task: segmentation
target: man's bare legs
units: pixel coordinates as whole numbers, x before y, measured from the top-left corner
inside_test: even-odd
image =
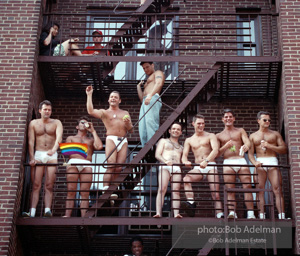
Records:
[[[224,180],[226,188],[235,188],[236,176],[236,172],[230,167],[225,166],[223,170],[224,178]],[[249,169],[246,167],[241,167],[241,168],[238,173],[240,174],[239,177],[240,180],[244,189],[250,189],[251,187],[251,175]],[[252,193],[247,192],[249,193],[244,193],[244,198],[246,207],[248,211],[247,212],[247,218],[251,219],[255,219],[254,211],[253,198]],[[236,208],[235,193],[233,192],[228,192],[227,195],[228,203],[229,217],[233,218],[237,218],[236,213]]]
[[[173,173],[172,178],[171,186],[172,194],[172,206],[175,218],[182,218],[182,214],[181,216],[179,212],[180,204],[180,190],[182,178],[181,173]]]
[[[242,167],[238,173],[239,173],[239,178],[242,184],[242,187],[245,189],[250,189],[252,188],[251,181],[251,175],[250,171],[248,167]],[[248,218],[252,217],[253,219],[254,217],[254,208],[253,197],[252,193],[244,193],[244,198],[246,207],[248,211]]]
[[[45,208],[51,208],[53,196],[53,189],[56,178],[56,174],[57,168],[56,166],[48,166],[46,167],[45,182]],[[57,164],[57,160],[52,160],[47,163],[53,163]]]
[[[33,166],[35,167],[31,167],[31,181],[33,185],[32,188],[31,201],[30,214],[32,218],[33,216],[34,218],[36,209],[39,199],[39,195],[42,184],[42,178],[43,180],[45,166]],[[40,163],[42,162],[38,162],[36,163]]]
[[[219,181],[219,176],[217,171],[215,167],[213,170],[209,171],[209,173],[207,176],[207,180],[208,180],[211,192],[211,195],[215,205],[215,213],[218,219],[224,216],[222,209],[222,204],[220,199],[219,186],[220,188]]]
[[[183,178],[184,184],[184,188],[186,197],[188,201],[190,200],[194,201],[194,193],[192,189],[192,182],[197,182],[202,180],[203,179],[203,175],[197,170],[190,170],[187,175]]]
[[[255,181],[258,182],[258,188],[260,189],[264,189],[267,178],[267,176],[271,184],[274,195],[275,195],[276,207],[278,211],[279,216],[280,220],[285,218],[284,207],[284,201],[282,191],[282,179],[281,172],[277,169],[279,168],[268,168],[268,173],[261,167],[256,169],[258,176]],[[264,191],[260,191],[258,194],[259,206],[260,214],[260,218],[265,218],[265,214],[264,207],[265,203],[264,196]]]
[[[34,218],[37,205],[38,204],[40,191],[44,174],[45,174],[45,186],[44,184],[45,192],[45,196],[44,200],[45,204],[45,209],[49,210],[51,209],[53,194],[53,187],[55,182],[56,176],[56,166],[34,166],[36,167],[31,167],[31,180],[33,185],[31,197],[31,205],[30,214],[32,218],[33,216]],[[57,163],[57,160],[52,160],[48,162],[46,163]],[[40,163],[42,162],[38,162],[36,163]]]
[[[225,185],[227,189],[234,188],[235,188],[236,175],[235,175],[236,173],[231,167],[225,166],[223,168],[223,176]],[[234,212],[235,216],[236,209],[235,194],[234,192],[228,192],[227,195],[228,205],[228,209],[229,213],[232,212]]]
[[[158,188],[156,200],[156,215],[152,216],[155,218],[159,218],[162,217],[162,207],[164,203],[164,199],[168,186],[168,185],[170,178],[170,174],[168,170],[164,169],[161,171],[159,171],[158,182]],[[181,218],[183,217],[179,214],[180,202],[180,189],[181,173],[173,173],[172,178],[171,186],[172,194],[172,207],[174,210],[174,217],[177,218]]]
[[[111,140],[110,139],[106,139],[106,150],[105,148],[106,153],[106,157],[108,157],[107,162],[108,164],[113,163],[121,163],[119,164],[125,163],[127,155],[127,149],[128,145],[126,142],[122,147],[121,149],[118,153],[117,151],[115,143]],[[123,167],[121,166],[112,165],[108,165],[107,169],[103,177],[103,190],[107,190],[109,187],[113,182],[119,175],[122,170]],[[117,199],[119,195],[115,194],[111,194],[111,199]],[[113,205],[115,201],[111,200],[111,205]]]
[[[155,218],[163,217],[162,216],[162,207],[164,203],[164,198],[167,190],[170,177],[170,174],[168,170],[164,169],[163,165],[162,167],[162,170],[159,171],[158,180],[158,187],[156,201],[156,215],[152,216]]]
[[[267,178],[267,173],[264,169],[260,167],[261,168],[256,168],[257,177],[256,175],[255,178],[255,182],[259,184],[256,186],[260,189],[264,189]],[[259,191],[257,194],[258,205],[259,211],[259,216],[261,219],[265,219],[265,212],[264,208],[265,202],[264,196],[265,192],[263,191]]]
[[[80,174],[80,182],[81,180],[80,186],[81,204],[80,203],[81,213],[81,217],[84,217],[89,207],[89,201],[90,189],[92,182],[92,168],[88,167],[87,167],[83,169]]]
[[[69,166],[67,169],[67,188],[68,192],[67,193],[66,208],[64,217],[71,217],[72,211],[72,210],[74,207],[74,201],[76,194],[77,187],[77,183],[79,176],[79,172],[76,166]]]
[[[272,186],[273,192],[275,195],[276,203],[276,207],[278,211],[279,214],[284,214],[284,200],[282,190],[282,177],[281,173],[278,168],[272,168],[268,169],[268,177]]]
[[[79,49],[78,45],[75,43],[73,42],[77,42],[73,39],[70,39],[65,41],[61,44],[64,48],[64,49],[66,56],[71,55],[82,56],[81,51]]]

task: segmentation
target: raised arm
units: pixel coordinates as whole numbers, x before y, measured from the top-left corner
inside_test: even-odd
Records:
[[[52,39],[52,34],[54,30],[53,26],[52,28],[51,26],[50,31],[48,35],[43,42],[44,45],[46,46],[50,44]]]
[[[98,109],[100,110],[94,109],[92,101],[93,88],[92,86],[88,86],[86,89],[87,99],[87,110],[88,114],[96,118],[100,118],[100,120],[103,116],[103,109]]]
[[[103,144],[96,131],[94,128],[93,123],[91,122],[87,123],[89,124],[89,128],[87,129],[92,135],[94,140],[93,145],[94,149],[99,150],[101,150],[103,148]]]

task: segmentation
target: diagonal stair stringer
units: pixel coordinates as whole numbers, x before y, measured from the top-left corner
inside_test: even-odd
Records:
[[[166,120],[159,128],[154,135],[145,145],[139,152],[132,160],[129,164],[121,173],[116,179],[106,192],[98,199],[96,203],[91,206],[85,216],[86,217],[93,217],[97,209],[101,208],[105,201],[109,199],[111,195],[126,178],[132,170],[134,166],[140,164],[140,162],[145,156],[156,142],[162,137],[165,132],[170,126],[180,115],[184,110],[192,101],[206,85],[210,80],[212,78],[216,75],[218,71],[222,64],[216,63],[204,76],[185,98],[177,107]]]

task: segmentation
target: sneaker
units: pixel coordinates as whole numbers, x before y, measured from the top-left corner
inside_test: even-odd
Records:
[[[221,219],[219,218],[224,218],[224,213],[223,212],[219,212],[216,216],[216,218]]]
[[[230,211],[230,213],[229,213],[227,218],[230,219],[237,219],[238,218],[235,212],[234,211]]]
[[[264,213],[260,213],[259,215],[259,219],[266,219],[266,214]]]
[[[22,217],[31,217],[30,212],[22,212]]]
[[[44,217],[52,217],[52,212],[50,211],[48,211],[44,213]]]
[[[247,219],[256,219],[255,215],[253,214],[248,214],[247,217]]]
[[[192,204],[186,201],[185,201],[181,203],[181,207],[184,209],[185,209],[186,212],[189,217],[193,217],[195,216],[195,212],[196,204],[195,202]]]

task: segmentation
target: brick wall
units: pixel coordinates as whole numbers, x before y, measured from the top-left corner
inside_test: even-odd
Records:
[[[300,15],[299,11],[300,7],[300,3],[292,0],[286,0],[284,1],[278,1],[280,14],[279,18],[281,39],[281,48],[283,64],[282,81],[283,90],[282,91],[284,100],[282,105],[283,107],[284,121],[286,132],[286,136],[289,143],[289,155],[291,168],[290,173],[290,177],[291,191],[293,191],[291,200],[293,209],[293,216],[295,220],[295,226],[299,227],[300,213],[298,205],[300,201],[299,190],[300,164],[299,156],[300,148],[299,138],[300,130],[299,126],[300,118],[300,98],[299,94],[300,82],[299,78],[300,74],[299,58],[300,50],[299,34],[300,24]],[[295,241],[295,245],[294,249],[296,254],[300,254],[300,232],[299,228],[296,228]]]
[[[1,52],[0,83],[1,96],[0,100],[1,110],[1,133],[0,137],[1,157],[1,167],[0,174],[1,178],[0,189],[1,192],[0,199],[1,210],[0,217],[1,234],[0,239],[0,255],[17,255],[16,251],[18,246],[15,222],[19,210],[21,190],[17,189],[22,187],[24,170],[22,164],[25,159],[23,148],[25,147],[28,116],[30,116],[30,110],[29,102],[32,84],[36,83],[34,73],[36,69],[35,63],[36,59],[36,40],[38,32],[41,1],[35,0],[22,1],[18,0],[11,1],[3,0],[1,3],[1,9],[0,13],[2,22],[0,46]]]

